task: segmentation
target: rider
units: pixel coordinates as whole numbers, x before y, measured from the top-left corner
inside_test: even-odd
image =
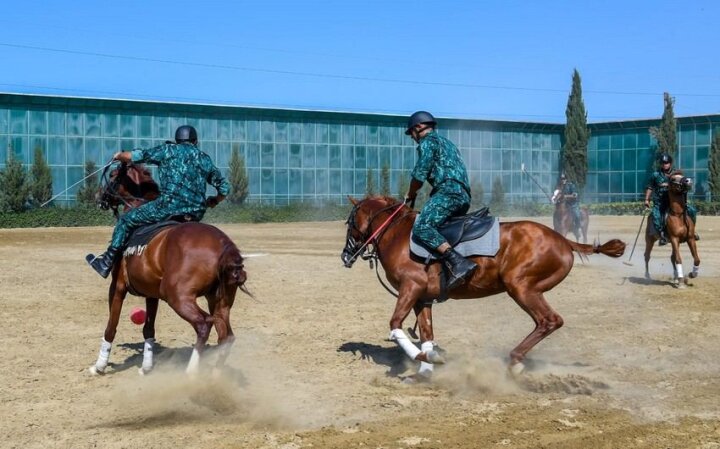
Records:
[[[573,214],[573,219],[574,221],[573,228],[577,229],[580,225],[581,220],[580,207],[577,190],[575,184],[567,179],[566,175],[563,171],[560,176],[558,183],[551,199],[552,204],[557,203],[558,199],[562,196],[561,201],[564,201],[570,208]]]
[[[228,195],[231,187],[209,156],[197,147],[197,132],[192,126],[184,125],[177,128],[175,135],[175,143],[170,142],[151,148],[116,152],[112,159],[125,163],[150,163],[158,166],[161,189],[159,197],[138,207],[127,210],[119,219],[115,227],[110,244],[106,252],[96,257],[91,254],[86,255],[87,262],[104,278],[109,275],[116,257],[127,242],[132,231],[143,225],[155,223],[179,216],[186,216],[191,221],[200,221],[204,215],[207,207],[214,207]],[[218,191],[216,196],[205,198],[206,183],[210,184]]]
[[[416,164],[411,174],[412,178],[405,201],[413,203],[418,191],[426,180],[433,188],[428,200],[417,217],[413,227],[413,235],[429,248],[437,251],[450,274],[447,284],[448,291],[461,284],[479,268],[477,264],[466,259],[454,250],[443,236],[437,230],[448,218],[466,213],[470,205],[470,191],[467,171],[458,149],[451,141],[439,135],[435,130],[437,122],[429,112],[417,111],[410,116],[405,134],[410,136],[418,145],[417,150],[418,156]]]
[[[652,173],[647,185],[644,204],[646,208],[650,208],[650,198],[652,193],[653,205],[650,213],[655,228],[659,233],[660,237],[659,241],[659,245],[666,245],[668,241],[665,231],[664,218],[669,206],[669,200],[667,191],[668,187],[669,179],[673,172],[673,159],[671,155],[667,153],[662,153],[658,159],[660,169]],[[687,203],[687,212],[695,224],[698,213],[693,205]],[[695,238],[699,241],[699,237],[696,233]]]

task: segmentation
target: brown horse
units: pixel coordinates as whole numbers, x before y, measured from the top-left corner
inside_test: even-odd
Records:
[[[217,368],[225,362],[234,339],[229,315],[238,288],[249,294],[244,285],[246,278],[242,257],[237,247],[227,235],[213,226],[195,222],[189,222],[165,228],[155,235],[144,248],[115,262],[109,292],[109,317],[97,361],[89,370],[95,375],[105,372],[124,300],[128,292],[146,298],[146,318],[143,329],[145,341],[141,375],[153,369],[153,349],[155,333],[155,321],[160,298],[164,300],[181,317],[193,326],[197,337],[187,369],[190,374],[198,371],[200,354],[204,349],[213,324],[218,335],[219,355]],[[101,207],[112,210],[118,216],[118,207],[122,204],[126,210],[158,197],[159,189],[148,171],[139,165],[122,165],[107,176],[107,171],[103,174],[104,184],[99,193]],[[196,302],[199,296],[207,297],[209,313],[201,309]]]
[[[680,254],[680,244],[686,242],[693,257],[693,270],[687,275],[691,278],[695,278],[699,273],[700,258],[699,258],[695,236],[695,225],[687,212],[687,193],[691,190],[693,183],[692,178],[684,177],[681,171],[676,171],[669,178],[667,194],[669,203],[666,224],[666,233],[672,249],[671,256],[671,262],[673,269],[673,284],[679,288],[684,288],[688,283],[688,279],[683,276],[682,258]],[[659,238],[658,232],[654,228],[652,220],[648,220],[645,237],[646,242],[645,257],[645,277],[650,280],[649,266],[650,256],[655,243]]]
[[[574,215],[570,206],[561,193],[556,201],[553,217],[553,226],[554,230],[563,236],[566,236],[568,232],[572,231],[575,236],[575,240],[580,242],[580,231],[583,237],[583,243],[587,243],[587,233],[589,222],[589,214],[586,207],[580,207],[580,222],[578,227],[574,226]]]
[[[442,359],[433,348],[432,301],[440,296],[440,263],[431,263],[428,267],[409,253],[410,233],[417,213],[393,199],[386,197],[370,197],[359,201],[349,198],[354,206],[347,221],[347,240],[341,257],[347,267],[351,267],[357,257],[377,258],[383,267],[389,282],[398,292],[395,310],[390,320],[391,338],[396,341],[409,357],[422,362],[418,374],[430,375],[433,363],[441,363]],[[545,300],[544,293],[556,286],[567,276],[573,265],[573,250],[582,255],[600,253],[613,257],[621,257],[626,244],[619,240],[612,240],[600,246],[593,246],[570,241],[542,224],[530,221],[500,223],[500,249],[494,257],[471,257],[480,267],[466,283],[449,292],[449,297],[457,299],[478,298],[506,292],[528,313],[535,323],[535,329],[511,351],[509,367],[514,374],[524,370],[523,360],[534,346],[563,325],[563,320]],[[419,326],[422,351],[409,341],[402,328],[403,322],[412,309],[415,313]],[[364,254],[369,244],[373,246],[371,254]],[[383,229],[378,230],[390,216],[389,224]],[[390,217],[400,207],[402,212]]]

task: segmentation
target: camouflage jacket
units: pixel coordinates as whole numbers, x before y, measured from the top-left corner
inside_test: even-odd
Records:
[[[649,179],[647,184],[647,188],[653,191],[652,195],[653,201],[657,203],[659,201],[667,194],[668,185],[669,181],[669,175],[673,172],[666,174],[660,170],[656,170],[658,171],[653,172]]]
[[[192,214],[201,219],[206,209],[205,196],[207,184],[212,185],[220,195],[228,195],[230,188],[229,184],[207,154],[199,150],[197,146],[187,143],[178,144],[166,143],[155,147],[143,149],[141,148],[132,150],[132,161],[136,163],[148,163],[158,166],[160,191],[159,204],[169,212],[180,214]]]
[[[421,182],[427,181],[433,188],[431,195],[437,192],[448,193],[458,193],[465,192],[470,195],[469,181],[466,168],[458,148],[449,140],[432,131],[425,136],[419,143],[417,150],[418,157],[411,175],[415,179]]]

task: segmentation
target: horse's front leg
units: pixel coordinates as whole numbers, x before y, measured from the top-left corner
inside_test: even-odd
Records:
[[[423,289],[418,284],[409,282],[404,284],[400,287],[395,309],[390,321],[390,334],[389,339],[395,341],[405,352],[411,359],[423,362],[436,363],[435,357],[437,354],[432,351],[426,353],[417,348],[408,338],[402,328],[403,322],[412,308],[414,308]]]
[[[654,246],[655,240],[653,236],[651,236],[649,232],[646,232],[645,241],[646,239],[646,245],[644,254],[645,266],[646,271],[645,272],[645,278],[649,280],[651,276],[649,272],[649,263],[652,250]]]
[[[426,378],[430,378],[433,372],[435,363],[444,363],[444,360],[435,348],[434,335],[432,321],[432,308],[431,304],[425,304],[417,302],[414,307],[417,321],[420,332],[421,346],[421,354],[424,354],[427,361],[421,360],[417,374]]]
[[[144,344],[143,349],[143,360],[141,368],[139,370],[140,375],[144,375],[152,371],[154,364],[155,325],[159,302],[158,298],[146,298],[146,317],[143,329]]]
[[[692,271],[687,275],[691,278],[698,277],[699,271],[700,260],[697,248],[697,244],[695,239],[693,235],[690,236],[693,237],[688,239],[687,243],[692,255],[693,259],[693,267]]]
[[[94,365],[89,368],[89,372],[95,375],[104,373],[107,367],[112,346],[115,337],[124,299],[127,293],[126,287],[124,282],[120,282],[114,274],[109,291],[109,317],[101,344],[97,359]]]
[[[685,288],[684,279],[684,274],[682,264],[682,258],[680,252],[680,247],[679,238],[673,236],[669,239],[672,247],[671,259],[672,265],[673,263],[674,275],[673,282],[676,287],[681,288]]]

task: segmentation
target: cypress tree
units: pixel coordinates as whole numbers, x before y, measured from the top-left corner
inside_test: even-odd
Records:
[[[489,207],[492,212],[496,213],[500,213],[504,212],[505,208],[505,194],[503,184],[501,179],[499,176],[494,178],[492,187],[491,196]]]
[[[651,127],[649,130],[650,134],[655,138],[658,144],[656,157],[663,153],[667,153],[674,157],[677,150],[677,137],[676,132],[677,126],[673,109],[675,100],[666,91],[664,94],[664,110],[659,127]]]
[[[471,208],[476,209],[481,208],[484,204],[483,199],[484,201],[484,189],[482,183],[478,181],[472,183],[471,188]]]
[[[587,126],[587,114],[582,97],[582,93],[581,78],[576,68],[573,73],[571,90],[566,108],[566,124],[564,134],[564,146],[562,150],[561,162],[561,166],[568,179],[573,181],[581,191],[586,183],[586,177],[588,169],[587,158],[587,150],[590,132]]]
[[[5,169],[0,173],[0,210],[15,212],[20,212],[24,210],[29,199],[30,191],[27,180],[26,174],[20,161],[15,155],[12,147],[9,147]]]
[[[366,179],[366,196],[370,197],[371,196],[375,195],[375,177],[374,172],[372,168],[368,168],[367,170]]]
[[[409,188],[409,183],[407,180],[405,172],[401,172],[398,181],[398,194],[400,197],[404,197],[404,195],[408,192]]]
[[[383,164],[381,171],[381,177],[380,194],[383,196],[390,196],[391,192],[390,185],[390,170],[388,164]]]
[[[228,181],[231,187],[227,200],[232,204],[240,205],[244,203],[249,193],[249,182],[246,170],[244,158],[240,156],[239,149],[234,145],[229,166],[229,172]]]
[[[46,161],[44,153],[40,147],[36,147],[34,154],[34,162],[30,172],[30,186],[32,201],[35,206],[38,207],[47,201],[52,197],[52,177],[50,169]]]
[[[712,201],[716,201],[720,200],[720,128],[715,128],[714,134],[710,150],[708,165],[709,175],[709,179],[708,179]]]
[[[85,173],[85,181],[76,194],[76,201],[83,206],[93,207],[96,203],[96,193],[99,189],[98,173],[93,173],[97,170],[95,162],[91,160],[86,160],[84,171]]]

